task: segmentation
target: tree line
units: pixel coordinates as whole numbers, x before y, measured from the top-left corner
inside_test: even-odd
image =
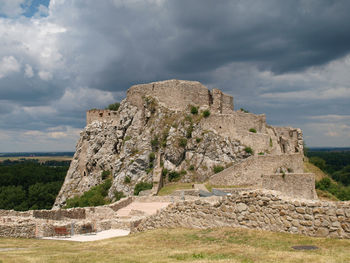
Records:
[[[64,181],[69,166],[69,162],[58,162],[40,163],[37,161],[29,160],[31,161],[5,161],[0,164],[0,209],[12,209],[20,211],[35,209],[51,209],[57,195]]]
[[[318,167],[324,172],[330,176],[335,182],[332,182],[329,178],[325,178],[316,183],[316,188],[329,192],[341,200],[350,200],[350,151],[312,151],[308,150],[307,154],[309,161]]]

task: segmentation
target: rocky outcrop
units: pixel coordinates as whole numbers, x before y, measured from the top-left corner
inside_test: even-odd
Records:
[[[132,195],[136,184],[140,182],[152,182],[154,172],[163,169],[164,183],[174,180],[185,182],[199,181],[204,183],[214,172],[214,167],[227,168],[238,162],[242,162],[251,155],[264,154],[286,154],[298,152],[302,152],[302,135],[300,130],[289,128],[276,128],[267,126],[264,115],[256,115],[239,111],[233,111],[233,98],[217,89],[210,91],[199,82],[170,80],[133,86],[127,93],[127,98],[122,101],[118,111],[94,110],[87,113],[87,125],[81,133],[71,165],[61,190],[55,201],[54,209],[64,205],[67,199],[83,193],[101,182],[109,175],[113,178],[113,184],[109,191],[109,197],[113,198],[115,191],[121,191],[128,195]],[[207,114],[204,118],[204,110]]]

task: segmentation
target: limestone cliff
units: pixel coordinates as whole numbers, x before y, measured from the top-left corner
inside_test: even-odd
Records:
[[[118,111],[94,110],[87,112],[87,125],[81,133],[71,165],[61,190],[56,199],[54,207],[62,206],[68,198],[79,195],[96,185],[102,183],[102,171],[109,171],[114,179],[109,195],[112,199],[114,191],[122,191],[127,195],[132,195],[135,185],[142,181],[152,182],[156,176],[160,176],[161,170],[176,171],[180,176],[179,180],[186,182],[196,181],[204,182],[213,174],[214,166],[229,167],[236,163],[242,162],[251,155],[278,155],[296,153],[302,154],[303,141],[300,129],[273,127],[266,125],[265,115],[257,115],[233,110],[233,98],[217,89],[210,91],[199,82],[191,81],[170,80],[133,86],[128,90],[126,99],[122,101]],[[169,174],[164,177],[165,184],[173,179]],[[254,152],[249,151],[249,146]]]

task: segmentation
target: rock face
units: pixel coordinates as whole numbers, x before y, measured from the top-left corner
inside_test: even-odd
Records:
[[[279,155],[299,153],[303,153],[303,142],[301,130],[292,128],[272,127],[266,124],[265,115],[257,115],[233,110],[233,98],[217,89],[210,91],[199,82],[191,81],[170,80],[133,86],[128,90],[126,99],[122,101],[118,111],[100,110],[92,110],[87,112],[87,125],[81,133],[71,165],[61,190],[55,201],[54,209],[64,205],[67,199],[83,193],[104,180],[103,174],[110,174],[113,178],[113,184],[109,191],[109,195],[112,199],[115,191],[121,191],[128,195],[132,195],[136,184],[140,182],[152,182],[155,171],[161,171],[160,165],[164,172],[163,183],[178,179],[183,182],[203,182],[209,179],[214,173],[215,168],[226,168],[240,162],[253,155]]]

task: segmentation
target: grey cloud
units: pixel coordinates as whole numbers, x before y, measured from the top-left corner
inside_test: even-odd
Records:
[[[3,22],[3,28],[11,27],[18,29],[18,34],[6,33],[0,41],[0,59],[5,56],[14,56],[22,65],[21,72],[0,80],[0,129],[21,129],[24,125],[28,129],[46,130],[50,127],[62,125],[78,128],[84,127],[85,110],[95,107],[103,107],[116,100],[122,99],[127,89],[134,84],[173,78],[198,80],[209,87],[217,87],[235,96],[235,106],[246,108],[256,113],[266,113],[270,124],[304,126],[308,123],[304,116],[349,113],[348,97],[318,98],[302,97],[298,99],[286,97],[282,99],[276,95],[305,92],[317,94],[326,90],[325,85],[349,89],[349,80],[344,78],[344,85],[322,78],[312,77],[308,70],[315,67],[319,72],[325,72],[332,61],[339,61],[350,52],[350,2],[345,0],[333,1],[329,0],[307,1],[300,0],[220,1],[201,0],[145,1],[97,1],[89,0],[63,1],[51,1],[48,17],[39,19],[35,27],[30,20],[23,18],[18,22]],[[58,34],[47,33],[47,45],[43,44],[35,30],[50,31],[53,24],[65,30]],[[46,70],[52,73],[53,79],[46,81],[38,78],[38,72]],[[26,63],[33,67],[34,76],[28,79],[24,73]],[[26,28],[34,32],[31,40],[25,32]],[[22,107],[33,107],[29,113]],[[312,129],[307,126],[307,132],[312,134]],[[46,51],[50,59],[42,56]],[[287,76],[280,79],[275,76]],[[26,37],[22,41],[21,34]],[[292,74],[299,73],[294,78]]]

